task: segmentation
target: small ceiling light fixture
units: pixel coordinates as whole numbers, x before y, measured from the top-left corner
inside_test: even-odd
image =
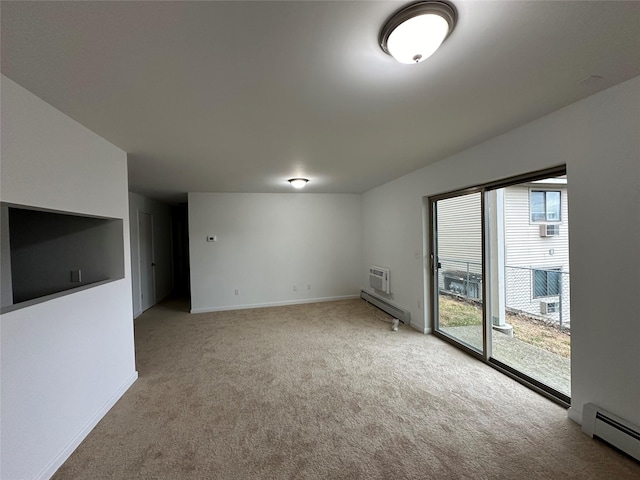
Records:
[[[294,187],[294,188],[299,189],[303,188],[307,183],[309,180],[305,178],[292,178],[287,181]]]
[[[384,25],[379,36],[379,43],[383,51],[395,58],[399,62],[407,64],[419,63],[431,56],[454,29],[457,19],[457,14],[453,5],[442,1],[422,1],[410,5],[396,12]]]

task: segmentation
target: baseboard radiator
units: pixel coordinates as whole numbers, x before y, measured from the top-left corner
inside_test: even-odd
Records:
[[[640,428],[592,403],[588,403],[583,406],[582,419],[582,428],[583,432],[593,438],[598,438],[624,452],[640,462]]]
[[[403,322],[405,324],[410,324],[410,312],[400,308],[394,305],[383,299],[363,290],[362,289],[360,297],[364,300]]]

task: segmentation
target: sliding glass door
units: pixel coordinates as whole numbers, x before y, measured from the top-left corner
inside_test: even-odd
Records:
[[[432,313],[435,333],[443,338],[460,346],[507,373],[565,403],[570,402],[570,325],[568,217],[567,179],[563,167],[429,199],[431,234]]]
[[[491,360],[506,368],[514,370],[532,382],[553,390],[559,398],[568,401],[570,396],[570,325],[568,215],[567,180],[565,174],[551,177],[515,183],[503,188],[488,190],[486,198],[487,209],[490,213],[488,220],[488,238],[491,249],[487,265],[491,296],[489,304],[492,329],[490,350]]]
[[[484,350],[483,316],[482,261],[483,256],[481,192],[473,192],[465,194],[441,199],[433,203],[433,210],[435,222],[435,253],[433,257],[437,288],[435,290],[435,301],[438,313],[436,330],[481,354]]]

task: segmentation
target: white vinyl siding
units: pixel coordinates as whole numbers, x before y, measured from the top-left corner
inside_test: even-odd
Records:
[[[541,301],[554,302],[559,300],[559,296],[548,296],[544,298],[536,298],[533,282],[534,277],[533,268],[546,270],[559,269],[563,272],[569,272],[568,229],[568,199],[566,187],[558,188],[557,184],[548,190],[561,191],[561,203],[560,222],[549,222],[559,226],[559,236],[540,237],[540,225],[548,222],[538,222],[534,223],[530,221],[530,187],[525,185],[504,188],[505,222],[505,268],[506,304],[508,308],[522,311],[535,315],[541,315]],[[562,301],[563,319],[569,319],[569,274],[560,274],[563,297]],[[559,313],[548,313],[546,317],[559,320]],[[535,186],[536,191],[546,190],[541,186]]]
[[[472,298],[481,298],[482,260],[482,228],[481,199],[480,192],[441,200],[437,202],[437,252],[440,265],[439,276],[439,288],[453,292],[466,295]]]
[[[505,221],[505,264],[509,266],[532,267],[546,267],[550,265],[562,266],[563,271],[569,271],[568,232],[568,201],[566,188],[561,188],[561,221],[552,223],[559,225],[559,236],[540,237],[540,223],[530,223],[529,218],[529,188],[525,186],[512,186],[504,189]],[[553,250],[552,255],[549,250]]]
[[[447,259],[477,264],[476,272],[481,273],[480,265],[482,260],[481,235],[481,210],[480,193],[476,193],[437,201],[438,237],[438,254],[441,259]]]

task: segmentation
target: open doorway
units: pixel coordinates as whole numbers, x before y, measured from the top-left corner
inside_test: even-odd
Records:
[[[139,267],[140,297],[141,313],[155,305],[155,275],[154,271],[155,267],[154,254],[153,229],[153,214],[138,211],[138,233]]]

